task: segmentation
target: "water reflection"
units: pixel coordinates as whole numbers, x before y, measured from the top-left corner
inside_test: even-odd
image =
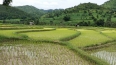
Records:
[[[0,65],[90,65],[92,64],[84,60],[77,55],[72,51],[71,52],[68,48],[67,50],[67,47],[54,44],[49,44],[45,43],[47,44],[26,44],[22,45],[24,44],[11,45],[13,44],[0,46]]]
[[[100,51],[90,54],[92,55],[102,59],[106,61],[112,65],[116,65],[116,52],[112,52],[104,51]]]

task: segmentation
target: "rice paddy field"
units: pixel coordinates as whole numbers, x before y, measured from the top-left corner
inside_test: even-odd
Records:
[[[17,25],[11,25],[0,24],[0,65],[116,65],[116,40],[116,29],[114,28],[109,28],[89,27],[85,28],[87,27],[73,28],[74,27],[68,28],[69,27],[62,28],[50,27],[35,26]],[[84,48],[94,47],[106,44],[105,45],[110,44],[108,43],[112,43],[106,47],[95,49],[94,50],[92,49],[88,51],[83,50],[83,48]],[[9,39],[11,40],[6,40]]]
[[[91,51],[90,50],[91,55],[95,56],[106,61],[111,65],[116,65],[116,43],[113,44],[115,45],[111,45],[111,46],[100,49],[95,50]]]
[[[106,30],[102,31],[103,34],[111,38],[116,39],[116,29],[114,30]]]
[[[80,47],[82,47],[92,45],[99,44],[109,41],[113,40],[101,34],[99,33],[101,32],[97,32],[93,30],[92,30],[78,29],[77,30],[81,32],[81,35],[78,37],[74,39],[69,41],[71,43],[75,46]]]
[[[34,32],[44,31],[48,30],[46,31],[53,30],[55,29],[53,28],[48,28],[38,29],[34,28],[36,29],[20,29],[16,30],[18,29],[14,30],[2,30],[4,29],[0,30],[0,35],[7,37],[10,37],[8,38],[13,37],[18,38],[16,37],[20,38],[22,36],[27,36],[25,35],[21,34],[23,35],[17,33],[25,32],[29,32],[33,31]]]
[[[3,45],[1,46],[0,47],[0,65],[86,65],[84,64],[88,65],[92,65],[80,57],[72,51],[70,50],[65,46],[63,46],[55,44],[48,43],[36,42],[20,41],[10,41],[10,45],[9,42],[0,43]]]
[[[27,35],[29,38],[37,40],[58,40],[65,37],[69,37],[78,33],[79,32],[71,30],[64,28],[61,28],[57,29],[53,31],[48,31],[44,32],[46,31],[40,32],[32,32],[22,33],[23,35]]]

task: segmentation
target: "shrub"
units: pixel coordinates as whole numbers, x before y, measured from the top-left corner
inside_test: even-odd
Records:
[[[66,15],[67,16],[64,16],[63,20],[66,21],[70,21],[71,17],[70,19],[70,16]]]

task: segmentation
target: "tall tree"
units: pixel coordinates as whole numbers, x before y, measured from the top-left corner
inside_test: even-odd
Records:
[[[9,6],[12,1],[13,0],[3,0],[3,5],[8,6]]]

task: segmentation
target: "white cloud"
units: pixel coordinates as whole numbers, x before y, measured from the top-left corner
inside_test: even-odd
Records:
[[[51,2],[51,5],[58,5],[58,3],[56,2]]]
[[[2,4],[3,0],[0,0],[0,4]]]
[[[58,3],[56,2],[43,2],[43,5],[58,5]]]
[[[32,5],[40,9],[50,9],[63,8],[67,8],[72,7],[81,3],[85,3],[86,1],[86,3],[89,2],[95,3],[99,4],[99,5],[104,3],[105,1],[109,1],[107,0],[13,0],[12,6],[17,6],[28,5]],[[4,0],[0,0],[0,4],[2,4],[2,1]]]

